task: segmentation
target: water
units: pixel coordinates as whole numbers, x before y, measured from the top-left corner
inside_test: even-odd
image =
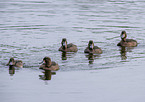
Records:
[[[143,70],[145,58],[145,37],[145,20],[144,22],[145,14],[144,10],[145,8],[145,1],[139,0],[94,0],[30,0],[0,0],[0,69],[1,77],[0,84],[1,96],[6,97],[12,93],[15,98],[13,101],[11,96],[8,100],[3,99],[3,102],[14,101],[14,102],[23,101],[29,101],[25,97],[25,95],[31,95],[30,101],[32,102],[34,98],[35,100],[39,99],[33,93],[42,94],[41,90],[45,93],[43,97],[45,102],[45,94],[52,94],[52,98],[59,95],[64,99],[63,95],[65,95],[72,92],[71,97],[65,100],[74,101],[73,98],[80,94],[79,99],[81,102],[80,96],[84,97],[91,93],[99,95],[97,91],[102,84],[103,86],[108,82],[103,82],[95,91],[86,91],[85,95],[80,93],[83,93],[86,87],[82,87],[85,81],[80,82],[87,74],[92,77],[91,82],[97,84],[92,79],[96,80],[96,77],[104,77],[105,73],[107,74],[109,69],[109,71],[123,70],[122,69],[127,67],[128,74],[132,68],[138,72],[144,72],[145,70]],[[60,70],[56,72],[56,75],[52,76],[52,81],[45,81],[44,80],[45,84],[39,79],[39,75],[43,73],[39,69],[39,64],[45,56],[49,56],[52,60],[57,62],[60,66]],[[127,30],[128,38],[132,38],[138,41],[138,46],[134,48],[126,48],[125,53],[121,53],[121,48],[118,47],[117,44],[120,40],[120,34],[122,30]],[[62,53],[57,50],[60,46],[62,38],[67,38],[68,43],[73,43],[77,45],[79,49],[77,53],[68,53],[65,58],[62,57]],[[22,59],[25,64],[23,69],[16,69],[14,75],[12,76],[9,75],[8,67],[6,65],[10,57],[14,57],[17,59]],[[96,45],[102,48],[104,54],[93,56],[89,59],[88,55],[84,54],[84,50],[86,47],[89,40],[93,40]],[[66,88],[58,89],[58,83],[60,78],[62,81],[60,87],[69,85],[70,79],[80,87],[75,89],[76,85],[72,85],[71,88]],[[34,85],[29,83],[36,83],[37,92],[33,87]],[[87,90],[91,89],[91,84],[87,84]],[[52,88],[55,88],[49,92],[44,91]],[[97,101],[94,95],[91,100]],[[90,82],[90,78],[86,78],[86,82]],[[111,71],[108,77],[113,77]],[[78,79],[76,82],[76,78],[80,76],[84,76]],[[117,74],[121,74],[121,72],[117,71],[115,75]],[[100,98],[100,99],[102,102],[106,101]],[[66,77],[70,77],[67,79],[62,79]],[[13,83],[12,87],[8,85]],[[92,74],[94,71],[97,75]],[[73,73],[77,73],[75,77]],[[18,88],[20,92],[15,90]],[[82,101],[88,102],[88,100],[84,100]],[[99,76],[98,73],[103,73]],[[23,86],[24,83],[24,88],[19,86]],[[136,77],[135,80],[139,80]],[[109,90],[113,90],[113,87]],[[141,89],[138,86],[139,91]],[[19,94],[25,94],[23,96]],[[53,100],[54,102],[59,100]],[[110,102],[114,102],[111,99]],[[126,77],[122,78],[125,80]],[[145,88],[142,87],[143,91]],[[28,87],[25,86],[28,84]],[[13,87],[16,85],[16,88]],[[18,95],[18,98],[15,97]],[[141,80],[140,82],[145,80]],[[117,96],[121,96],[120,94]],[[132,96],[136,96],[136,94]]]

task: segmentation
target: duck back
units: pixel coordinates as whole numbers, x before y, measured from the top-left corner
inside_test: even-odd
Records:
[[[86,47],[86,50],[85,48],[84,53],[90,53],[97,54],[101,54],[102,52],[101,48],[97,47],[99,46],[94,46],[93,50],[92,51],[88,49],[90,48]]]
[[[62,45],[59,49],[59,51],[72,52],[77,52],[78,51],[77,46],[71,43],[67,45],[67,49],[63,50],[63,49]]]
[[[126,41],[125,42],[121,40],[117,45],[118,46],[130,47],[134,47],[137,46],[137,41],[133,39],[126,39]]]

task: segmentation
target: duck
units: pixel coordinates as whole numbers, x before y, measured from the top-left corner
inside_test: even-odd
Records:
[[[56,62],[52,61],[51,61],[50,57],[44,57],[42,62],[44,63],[41,65],[39,69],[48,70],[55,71],[59,70],[59,66]]]
[[[137,46],[137,41],[133,39],[126,39],[127,37],[126,31],[122,31],[120,37],[121,37],[121,41],[117,44],[117,46],[128,47],[133,47]]]
[[[8,61],[7,65],[17,67],[22,68],[23,67],[23,63],[22,60],[16,60],[12,57],[11,59],[10,57],[9,63]]]
[[[93,40],[90,40],[88,44],[88,45],[84,51],[84,53],[88,53],[97,54],[102,54],[102,49],[97,46],[94,46],[94,44]]]
[[[68,44],[67,43],[67,39],[65,38],[63,38],[61,44],[61,48],[60,46],[59,51],[66,52],[77,52],[78,50],[77,46],[72,43]]]

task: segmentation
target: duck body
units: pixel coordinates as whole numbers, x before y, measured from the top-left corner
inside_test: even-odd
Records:
[[[102,52],[102,49],[97,46],[94,46],[93,50],[90,50],[89,47],[86,47],[86,50],[85,48],[84,53],[89,53],[98,54],[102,54],[103,50]]]
[[[67,42],[66,38],[63,38],[61,44],[61,48],[60,46],[59,51],[66,52],[77,52],[78,50],[77,46],[71,43],[69,44],[67,44]]]
[[[77,52],[78,51],[77,46],[71,43],[69,45],[68,43],[66,50],[65,48],[64,50],[62,45],[59,49],[59,51],[66,52]]]
[[[133,47],[137,46],[137,41],[132,39],[126,39],[126,41],[121,40],[117,45],[117,46],[128,47]]]
[[[10,59],[7,65],[17,67],[22,68],[23,67],[23,63],[22,60],[14,60],[14,58],[10,58]]]
[[[120,36],[122,40],[117,44],[117,46],[128,47],[133,47],[137,46],[137,41],[133,39],[126,39],[127,37],[126,31],[122,31]]]
[[[86,49],[85,48],[84,53],[88,53],[97,54],[101,54],[103,52],[102,49],[97,46],[94,46],[94,44],[92,40],[90,40],[88,44],[88,48],[87,46]]]

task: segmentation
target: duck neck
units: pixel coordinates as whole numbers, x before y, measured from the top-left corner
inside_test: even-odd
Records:
[[[94,45],[92,44],[89,45],[89,50],[92,51],[93,51],[94,47]]]
[[[67,42],[66,41],[62,43],[62,49],[65,50],[67,49]]]
[[[51,68],[51,62],[46,62],[46,65],[45,66],[49,68],[50,66]]]
[[[126,42],[126,38],[122,38],[122,41],[125,42]]]
[[[10,62],[6,65],[11,65],[9,66],[14,65],[16,64],[15,61],[8,61]]]
[[[14,65],[9,65],[9,70],[13,69],[14,67]]]
[[[62,47],[64,51],[65,50],[67,49],[67,45],[66,45]]]

